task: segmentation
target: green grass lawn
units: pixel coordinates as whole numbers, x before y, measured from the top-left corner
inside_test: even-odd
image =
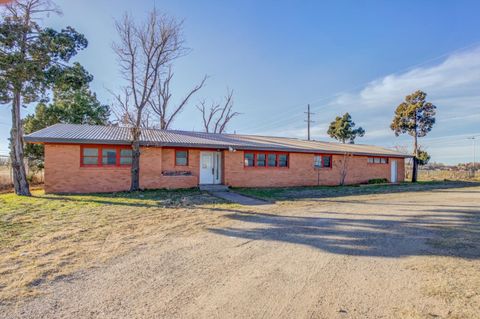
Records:
[[[479,186],[480,183],[476,182],[446,181],[424,181],[416,183],[406,183],[391,185],[374,185],[334,186],[289,187],[269,188],[235,188],[234,191],[245,195],[270,201],[298,200],[302,199],[334,197],[356,195],[384,194],[387,193],[417,191],[425,191],[437,189],[457,187],[475,186]]]
[[[35,294],[39,284],[70,274],[75,271],[120,255],[156,236],[161,233],[163,237],[175,228],[175,233],[195,231],[221,221],[213,214],[209,214],[208,208],[214,205],[223,205],[221,201],[197,190],[162,190],[128,193],[79,195],[45,195],[42,190],[33,191],[33,197],[20,197],[13,194],[0,194],[0,300],[10,300]]]

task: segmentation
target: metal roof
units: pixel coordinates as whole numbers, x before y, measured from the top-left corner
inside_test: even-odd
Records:
[[[322,153],[342,154],[346,153],[362,155],[378,155],[400,157],[411,157],[409,155],[385,148],[374,146],[358,144],[345,144],[317,141],[310,141],[292,138],[250,135],[228,134],[223,134],[170,130],[142,129],[140,141],[142,146],[166,146],[225,149],[233,148],[240,150],[255,150]],[[131,138],[130,127],[65,124],[56,124],[25,136],[25,141],[31,143],[63,143],[86,144],[131,144]]]

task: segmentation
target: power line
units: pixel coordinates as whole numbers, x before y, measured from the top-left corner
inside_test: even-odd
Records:
[[[248,131],[252,129],[258,130],[258,128],[277,126],[277,124],[294,119],[291,115],[293,109],[304,108],[303,104],[296,104],[296,105],[289,107],[284,111],[276,114],[277,119],[269,122],[263,121],[256,125],[254,124],[250,125],[243,129],[244,131]],[[389,73],[389,75],[395,75],[409,71],[437,60],[471,48],[476,46],[480,44],[480,41],[476,41],[466,46],[449,51],[440,55],[416,64],[401,69],[395,72]],[[323,97],[318,99],[314,99],[313,103],[315,103],[334,98],[339,96],[370,84],[374,80],[368,80],[370,81],[363,82],[350,88],[346,90],[341,90],[331,95]],[[298,118],[298,115],[295,117]]]

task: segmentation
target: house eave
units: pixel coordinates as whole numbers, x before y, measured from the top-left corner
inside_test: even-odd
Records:
[[[402,154],[363,152],[346,152],[322,149],[287,148],[278,148],[258,146],[241,146],[221,144],[207,144],[185,143],[166,143],[142,141],[141,140],[140,145],[146,147],[175,147],[184,148],[207,149],[212,149],[225,150],[232,149],[242,151],[261,151],[284,152],[295,153],[324,154],[330,154],[339,155],[350,154],[358,156],[375,156],[384,157],[407,158],[412,158],[412,155]],[[29,143],[46,144],[93,144],[116,145],[130,145],[132,141],[122,140],[110,140],[88,139],[47,138],[38,138],[29,136],[25,136],[25,141]]]

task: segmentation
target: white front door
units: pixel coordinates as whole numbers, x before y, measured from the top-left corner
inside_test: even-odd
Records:
[[[397,160],[392,160],[391,163],[391,183],[396,183],[397,181]]]
[[[200,152],[200,184],[221,184],[221,152]]]

